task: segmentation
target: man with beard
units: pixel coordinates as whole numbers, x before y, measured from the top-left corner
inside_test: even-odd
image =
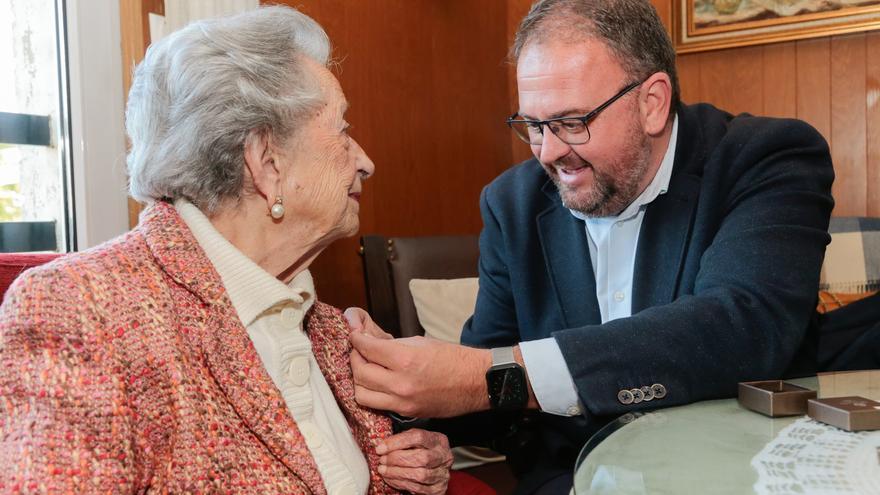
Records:
[[[603,421],[625,413],[735,395],[738,381],[781,377],[789,366],[810,329],[832,202],[830,191],[833,174],[827,143],[815,130],[801,121],[730,115],[709,105],[681,105],[671,42],[648,0],[543,0],[536,3],[520,25],[511,54],[517,65],[519,110],[507,123],[530,146],[536,158],[509,169],[484,189],[481,199],[480,286],[475,313],[463,328],[462,347],[423,340],[385,340],[362,310],[348,310],[350,323],[367,331],[353,336],[356,397],[363,405],[421,417],[447,417],[483,411],[541,411],[524,415],[494,441],[521,475],[520,492],[567,492],[577,450]]]

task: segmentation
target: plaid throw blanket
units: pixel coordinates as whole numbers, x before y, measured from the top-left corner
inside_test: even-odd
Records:
[[[880,218],[848,217],[832,218],[828,229],[833,239],[827,249],[821,272],[819,289],[835,293],[862,293],[880,290]]]

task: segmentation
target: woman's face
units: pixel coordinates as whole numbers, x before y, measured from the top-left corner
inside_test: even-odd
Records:
[[[359,145],[348,133],[349,126],[344,117],[347,103],[337,80],[327,69],[309,60],[324,92],[324,103],[295,135],[285,143],[279,154],[285,170],[282,189],[286,217],[295,222],[308,222],[319,238],[329,241],[354,235],[359,227],[359,202],[363,179],[374,173],[374,165]]]

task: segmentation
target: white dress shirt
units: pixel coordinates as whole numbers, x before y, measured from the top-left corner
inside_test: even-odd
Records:
[[[673,123],[669,144],[660,166],[651,182],[641,194],[619,214],[613,217],[591,218],[571,209],[572,216],[584,221],[589,248],[589,254],[596,282],[596,292],[602,323],[616,319],[631,316],[633,270],[640,229],[647,206],[659,196],[667,192],[672,172],[675,153],[679,117],[675,116]],[[575,385],[556,340],[551,337],[519,344],[530,382],[542,411],[563,416],[572,416],[582,413]]]
[[[314,459],[329,495],[364,494],[368,492],[370,476],[368,465],[314,357],[309,339],[303,330],[302,322],[305,314],[315,301],[315,292],[312,278],[308,270],[301,271],[287,286],[265,271],[226,240],[200,210],[186,200],[176,200],[175,207],[218,272],[231,301],[268,373],[283,397]]]

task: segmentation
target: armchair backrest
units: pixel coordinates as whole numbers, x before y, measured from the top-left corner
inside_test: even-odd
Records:
[[[368,308],[373,319],[384,329],[398,338],[424,334],[424,330],[419,323],[414,301],[409,289],[409,281],[414,278],[425,279],[451,279],[477,276],[479,252],[478,237],[474,235],[452,236],[386,237],[378,235],[366,235],[361,238],[361,243]]]
[[[30,268],[36,266],[46,263],[58,257],[61,254],[53,253],[34,254],[32,253],[0,253],[0,301],[2,301],[4,295],[8,288],[12,283],[21,273]]]

